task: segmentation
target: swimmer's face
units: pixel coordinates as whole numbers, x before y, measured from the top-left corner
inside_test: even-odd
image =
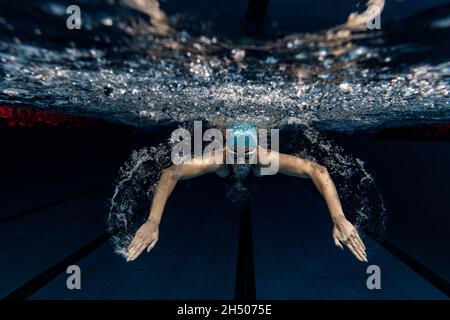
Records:
[[[236,147],[238,148],[231,149],[227,147],[227,151],[228,155],[235,159],[241,159],[250,160],[251,157],[256,154],[257,147],[251,148],[247,147],[243,148]]]

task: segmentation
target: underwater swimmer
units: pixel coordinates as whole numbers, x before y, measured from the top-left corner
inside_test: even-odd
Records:
[[[231,135],[227,137],[227,142],[225,146],[215,152],[211,152],[209,156],[194,159],[189,162],[171,166],[163,170],[155,189],[148,219],[137,231],[127,249],[127,261],[135,260],[146,248],[148,253],[157,244],[159,233],[159,226],[166,203],[178,181],[190,179],[208,173],[214,173],[224,178],[231,175],[240,176],[247,175],[251,169],[256,177],[261,177],[263,171],[276,161],[278,171],[284,174],[304,178],[310,178],[325,200],[333,223],[332,237],[336,246],[342,248],[344,244],[358,260],[367,262],[365,247],[356,229],[346,218],[343,212],[336,188],[326,168],[312,161],[289,155],[265,149],[258,145],[256,134],[246,129],[238,128],[231,131]],[[234,161],[230,163],[229,159],[239,159],[242,161]],[[255,161],[249,161],[253,156]],[[246,139],[241,139],[244,134]],[[218,157],[222,161],[217,161]]]

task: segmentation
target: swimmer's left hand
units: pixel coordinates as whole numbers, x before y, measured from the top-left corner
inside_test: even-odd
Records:
[[[334,222],[333,233],[333,238],[335,245],[343,249],[342,243],[349,249],[358,260],[362,261],[367,262],[366,248],[358,233],[356,229],[348,220],[344,218],[340,218]]]
[[[156,244],[158,240],[159,234],[159,226],[155,222],[147,221],[138,229],[129,246],[127,252],[127,261],[132,261],[136,259],[146,248],[148,253]]]

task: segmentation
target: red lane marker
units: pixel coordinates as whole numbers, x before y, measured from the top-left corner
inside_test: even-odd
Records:
[[[107,129],[115,129],[126,128],[126,126],[124,125],[113,123],[102,120],[89,117],[79,116],[57,112],[36,110],[0,105],[0,126],[17,127],[47,127],[70,128],[84,128]]]
[[[382,139],[391,140],[401,140],[440,141],[450,141],[450,124],[436,124],[432,125],[427,125],[412,127],[403,127],[389,128],[383,129],[377,133],[377,136]]]

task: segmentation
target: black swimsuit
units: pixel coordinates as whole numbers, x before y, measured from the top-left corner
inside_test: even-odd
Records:
[[[230,173],[225,177],[227,183],[233,184],[240,183],[244,185],[248,185],[254,183],[256,179],[256,177],[252,169],[252,165],[246,164],[231,164],[233,165],[228,165],[230,169]]]

